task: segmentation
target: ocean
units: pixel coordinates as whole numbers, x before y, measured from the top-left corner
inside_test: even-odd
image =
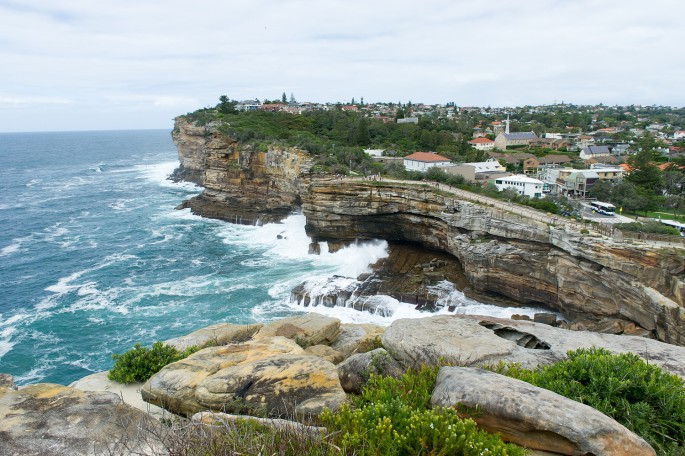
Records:
[[[304,216],[295,212],[279,225],[243,226],[199,217],[175,208],[181,201],[200,193],[202,189],[192,184],[171,182],[167,177],[178,166],[177,155],[168,130],[129,131],[22,133],[0,133],[0,191],[0,284],[0,372],[12,374],[19,385],[49,381],[66,385],[86,375],[111,368],[111,353],[121,353],[137,342],[150,346],[154,341],[169,339],[218,322],[244,323],[262,322],[313,310],[351,322],[389,324],[393,319],[426,316],[409,305],[384,296],[386,313],[373,314],[346,307],[305,308],[291,301],[290,289],[307,280],[309,289],[324,292],[333,276],[347,281],[369,270],[369,265],[389,254],[385,241],[360,242],[331,254],[324,247],[321,255],[309,255]],[[507,317],[514,313],[531,315],[540,309],[495,307],[473,301],[452,287],[444,287],[444,302],[457,307],[456,312],[484,314]]]

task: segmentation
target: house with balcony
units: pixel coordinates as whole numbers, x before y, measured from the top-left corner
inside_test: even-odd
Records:
[[[544,182],[524,175],[512,175],[510,176],[498,178],[494,180],[494,184],[500,192],[506,189],[510,189],[515,191],[520,195],[528,196],[532,198],[542,198]]]

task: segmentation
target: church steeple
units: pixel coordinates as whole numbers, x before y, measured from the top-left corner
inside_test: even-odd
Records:
[[[506,122],[505,133],[508,134],[510,133],[510,124],[509,113],[507,116]]]

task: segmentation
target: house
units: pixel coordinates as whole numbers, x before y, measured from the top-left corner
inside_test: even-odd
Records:
[[[521,132],[509,133],[505,132],[498,135],[495,140],[495,147],[501,150],[505,150],[509,147],[514,146],[528,146],[531,141],[538,139],[537,135],[532,131],[530,132]]]
[[[449,166],[451,163],[449,159],[432,152],[416,152],[403,158],[404,168],[409,171],[415,171],[424,172],[433,167],[442,167]]]
[[[495,179],[494,183],[498,190],[501,191],[507,189],[512,189],[520,195],[528,196],[532,198],[541,198],[542,196],[544,183],[540,180],[523,175],[514,175],[510,176]]]
[[[462,163],[465,165],[469,165],[474,167],[476,173],[499,172],[505,172],[506,168],[500,164],[498,160],[494,158],[490,158],[483,162]]]
[[[607,146],[587,146],[581,150],[580,154],[580,158],[584,160],[588,160],[593,158],[604,157],[611,157],[611,152]]]
[[[685,139],[685,130],[678,130],[673,133],[673,139],[677,140],[681,139]]]
[[[600,163],[590,165],[591,170],[597,173],[599,180],[608,180],[614,182],[622,179],[623,175],[623,168],[619,165],[608,165]]]
[[[593,136],[585,135],[581,135],[576,138],[576,145],[578,149],[582,149],[591,146],[595,144],[595,139]]]
[[[550,149],[554,150],[558,150],[562,148],[568,148],[571,142],[565,139],[557,138],[538,138],[530,141],[529,145],[530,147]]]
[[[409,123],[418,124],[419,119],[417,118],[419,117],[406,117],[408,118],[403,118],[397,119],[397,121],[396,123],[400,124]]]
[[[569,195],[583,198],[588,196],[588,191],[597,180],[599,180],[599,175],[593,170],[580,170],[564,168],[558,169],[548,169],[548,176],[552,177],[556,186],[557,193],[565,195]]]
[[[359,111],[358,107],[355,105],[346,105],[341,107],[343,111],[355,112]]]
[[[484,137],[478,137],[474,139],[467,142],[470,144],[470,145],[478,150],[493,150],[495,143],[494,141]]]
[[[551,154],[543,157],[538,157],[538,161],[540,165],[565,165],[571,162],[571,158],[567,155],[555,154]]]

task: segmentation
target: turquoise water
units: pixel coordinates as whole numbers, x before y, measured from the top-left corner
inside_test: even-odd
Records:
[[[220,321],[239,323],[262,322],[307,310],[290,301],[290,289],[305,280],[313,291],[326,289],[332,276],[355,277],[388,252],[385,241],[359,243],[332,254],[307,255],[309,241],[304,232],[304,216],[293,213],[284,223],[245,227],[201,218],[174,208],[182,201],[202,191],[191,183],[173,183],[166,178],[179,163],[168,130],[132,131],[0,134],[0,191],[0,284],[0,372],[12,374],[19,385],[46,381],[67,384],[86,375],[111,367],[111,354],[124,351],[137,342],[145,344],[174,337]],[[373,315],[348,308],[315,308],[320,312],[339,317],[344,321],[387,323],[396,318],[421,316],[412,307],[388,298],[386,304],[393,309],[390,316]],[[454,290],[448,290],[446,298],[466,312],[507,316],[514,312],[470,301]]]

